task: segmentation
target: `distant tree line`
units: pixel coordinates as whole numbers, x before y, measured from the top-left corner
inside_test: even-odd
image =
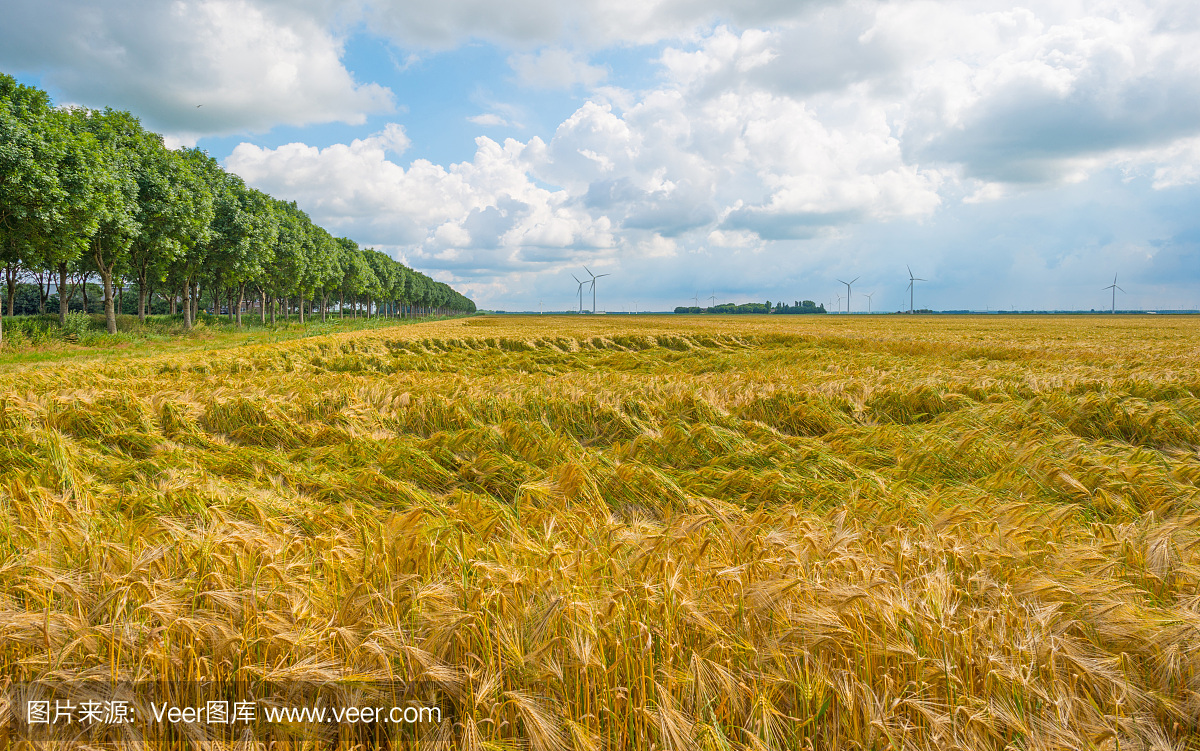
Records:
[[[249,187],[200,149],[167,149],[160,135],[144,130],[136,117],[125,111],[53,107],[48,94],[0,72],[0,265],[4,270],[6,313],[14,315],[18,283],[36,284],[42,313],[55,288],[60,321],[64,321],[76,294],[87,294],[89,280],[98,281],[108,332],[116,333],[116,301],[125,289],[136,289],[136,313],[143,322],[155,294],[172,314],[182,311],[185,327],[190,328],[200,309],[201,295],[242,325],[242,313],[251,300],[264,322],[277,314],[326,315],[334,299],[339,313],[364,311],[399,316],[421,316],[473,312],[476,305],[457,291],[347,238],[336,238],[312,222],[293,202],[285,202]]]
[[[704,308],[692,306],[680,306],[675,308],[674,312],[678,314],[823,314],[827,312],[822,304],[818,305],[812,300],[795,301],[792,306],[782,302],[773,303],[769,300],[764,303],[748,303],[737,305],[729,303]]]

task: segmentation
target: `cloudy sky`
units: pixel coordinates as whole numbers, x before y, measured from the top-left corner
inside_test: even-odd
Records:
[[[919,277],[915,304],[938,309],[1104,308],[1115,273],[1122,288],[1117,307],[1200,308],[1200,6],[1192,0],[1042,0],[1027,7],[1003,0],[738,0],[441,0],[436,4],[394,0],[7,0],[0,32],[0,69],[50,91],[56,102],[129,109],[174,144],[200,145],[255,187],[296,202],[329,231],[380,249],[464,291],[486,309],[567,309],[576,304],[574,275],[611,273],[598,286],[600,309],[667,309],[691,302],[814,299],[834,307],[840,279],[855,279],[853,309],[893,310],[908,307],[907,266]]]

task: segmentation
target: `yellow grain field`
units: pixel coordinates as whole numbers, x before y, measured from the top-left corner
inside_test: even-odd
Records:
[[[199,725],[164,733],[159,743],[181,748],[760,749],[1200,749],[1200,320],[1182,318],[552,317],[475,318],[199,353],[17,368],[0,373],[0,678],[11,687],[37,680],[206,681],[208,686],[395,681],[421,685],[447,715],[402,737],[394,726],[257,726],[232,737]],[[2,738],[19,740],[19,694],[10,690],[0,709]],[[136,746],[131,730],[108,727],[70,742]]]

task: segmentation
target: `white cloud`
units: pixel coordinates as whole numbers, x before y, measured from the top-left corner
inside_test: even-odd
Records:
[[[509,122],[499,115],[492,113],[486,113],[478,115],[467,117],[468,121],[480,126],[489,127],[499,127],[508,126]]]
[[[636,250],[642,256],[648,258],[658,258],[671,257],[676,255],[678,248],[678,243],[672,238],[667,238],[657,234],[653,234],[638,243]]]
[[[589,64],[580,54],[560,48],[546,48],[534,53],[521,53],[511,56],[508,61],[510,65],[524,84],[538,88],[555,89],[569,89],[577,85],[592,87],[603,81],[609,73],[605,68]]]
[[[1153,162],[1157,162],[1153,177],[1153,186],[1159,190],[1193,184],[1200,182],[1200,138],[1189,138],[1171,145],[1162,153],[1154,155]]]
[[[392,111],[394,104],[391,90],[376,83],[357,83],[341,62],[342,42],[330,29],[328,19],[300,6],[276,6],[244,0],[177,0],[171,3],[130,0],[99,5],[81,0],[15,0],[5,8],[6,22],[0,25],[0,63],[12,68],[44,73],[44,79],[84,105],[125,107],[137,113],[150,127],[173,136],[176,143],[194,142],[198,136],[253,130],[262,132],[282,123],[297,126],[328,122],[363,123],[367,114]]]
[[[703,0],[685,3],[674,0],[582,0],[566,3],[549,0],[520,0],[499,4],[488,0],[443,0],[435,4],[377,1],[364,3],[372,26],[389,34],[402,44],[417,47],[449,48],[472,38],[525,47],[581,43],[592,47],[626,43],[648,44],[667,39],[682,39],[723,20],[735,25],[755,26],[791,20],[827,3],[822,0],[803,0],[799,3],[776,0],[743,0],[735,4],[722,0]]]
[[[1200,182],[1200,10],[1180,0],[1050,0],[1023,8],[1001,0],[844,2],[617,0],[584,2],[449,0],[433,5],[366,0],[350,7],[324,0],[180,0],[172,4],[119,0],[100,6],[76,0],[15,0],[0,31],[0,64],[45,72],[45,79],[77,100],[130,107],[183,144],[198,134],[333,121],[356,122],[392,107],[392,92],[377,83],[357,82],[341,61],[344,31],[367,18],[369,30],[401,44],[400,57],[481,39],[499,44],[520,85],[587,93],[587,99],[543,139],[477,140],[474,156],[458,164],[399,163],[411,143],[398,123],[358,140],[318,149],[299,142],[269,149],[242,143],[226,164],[275,196],[298,200],[319,222],[490,294],[512,294],[540,273],[582,262],[673,273],[701,253],[731,286],[765,264],[784,268],[802,255],[830,266],[864,256],[832,250],[838,242],[882,224],[912,227],[949,211],[999,211],[1037,192],[1085,185],[1118,171],[1162,192]],[[476,90],[469,122],[480,128],[535,126],[544,116],[540,101],[564,95],[537,93],[527,101],[491,102]],[[618,60],[645,43],[663,43],[635,76]],[[608,58],[595,55],[602,48],[624,50]]]
[[[527,153],[539,151],[539,141],[526,145],[511,139],[502,144],[479,137],[474,160],[444,167],[416,159],[407,169],[389,160],[384,152],[390,137],[385,133],[321,149],[294,142],[271,150],[244,143],[235,148],[224,165],[252,185],[279,197],[297,201],[320,223],[339,233],[348,233],[363,243],[400,248],[410,259],[428,257],[450,267],[488,268],[542,262],[556,253],[524,252],[530,249],[555,249],[558,256],[566,249],[596,249],[614,245],[610,223],[605,217],[593,217],[571,204],[566,193],[537,187],[528,175]],[[445,254],[445,250],[471,248],[471,254]]]
[[[969,5],[891,4],[881,9],[868,36],[901,51],[908,81],[896,108],[909,158],[961,164],[965,175],[991,182],[1027,184],[1076,181],[1118,162],[1124,152],[1168,143],[1200,129],[1200,43],[1194,21],[1191,28],[1171,28],[1165,21],[1178,4],[1145,2],[1105,3],[1051,2],[1038,5],[1036,11],[1008,8],[989,12]]]

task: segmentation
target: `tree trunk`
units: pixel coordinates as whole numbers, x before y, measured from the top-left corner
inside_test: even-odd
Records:
[[[265,327],[267,311],[266,309],[267,303],[267,298],[265,289],[260,288],[260,316],[261,322]]]
[[[242,327],[242,308],[244,297],[245,288],[246,284],[244,282],[238,285],[236,308],[236,327],[240,330]]]
[[[59,316],[60,326],[66,326],[66,318],[69,311],[69,305],[70,299],[65,293],[68,280],[68,271],[66,262],[61,262],[58,264],[59,284]]]
[[[328,296],[326,288],[322,285],[321,312],[322,323],[326,322],[327,318],[327,306]]]
[[[343,290],[339,290],[339,318],[344,320],[345,295]]]
[[[299,321],[302,326],[304,323],[305,304],[303,293],[299,293],[297,302]]]
[[[191,286],[190,282],[186,282],[184,288],[182,298],[182,303],[184,318],[184,324],[185,330],[191,330],[193,324],[192,307],[190,298]]]
[[[272,297],[268,297],[268,304],[270,308],[270,321],[273,328],[276,323],[276,300]]]
[[[146,309],[148,301],[147,286],[147,274],[144,266],[138,271],[138,314],[139,322],[144,324],[146,316]]]
[[[16,263],[10,263],[5,268],[5,273],[7,289],[7,301],[8,315],[11,319],[15,314],[15,304],[16,282],[18,268]]]
[[[11,319],[13,316],[15,302],[15,264],[9,263],[5,268],[5,273],[7,285],[7,301],[8,315]],[[0,347],[3,343],[3,311],[0,309]]]
[[[102,279],[104,298],[104,311],[107,331],[110,335],[116,333],[116,324],[115,309],[113,297],[113,266],[105,266],[100,243],[97,238],[94,247],[94,261]]]
[[[107,274],[102,270],[101,275],[104,291],[104,312],[106,324],[106,328],[109,334],[116,334],[116,317],[115,302],[113,298],[113,283],[111,269]]]
[[[48,272],[44,274],[40,271],[36,276],[39,295],[39,315],[45,315],[45,307],[46,301],[49,295],[50,278],[51,276]],[[45,287],[43,291],[43,279],[45,276]]]

